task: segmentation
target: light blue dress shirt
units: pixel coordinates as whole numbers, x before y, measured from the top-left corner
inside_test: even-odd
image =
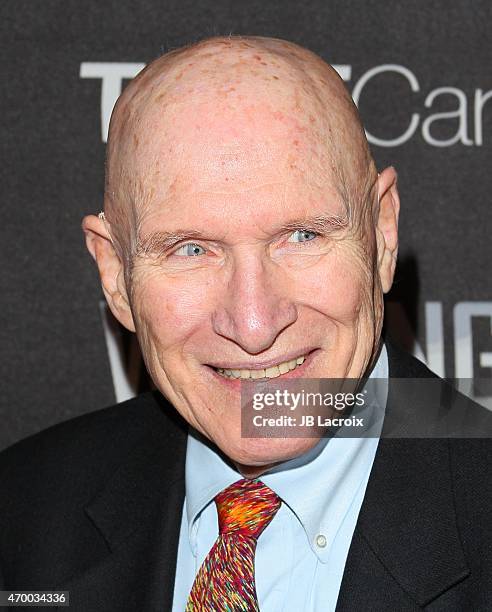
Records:
[[[322,439],[313,449],[301,456],[276,466],[259,478],[281,498],[283,502],[279,510],[258,540],[255,558],[255,580],[259,605],[262,612],[331,612],[335,609],[348,552],[378,445],[382,422],[381,418],[371,436]],[[183,612],[196,574],[219,534],[216,506],[212,499],[222,490],[243,476],[224,461],[222,457],[197,437],[189,434],[187,447],[185,496],[179,540],[173,606],[173,612]],[[384,344],[369,378],[388,380],[387,353]],[[384,413],[387,396],[387,385],[379,386],[379,401]]]

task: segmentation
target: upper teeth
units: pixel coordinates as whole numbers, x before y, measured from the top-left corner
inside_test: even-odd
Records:
[[[300,365],[304,362],[306,356],[301,356],[291,360],[283,362],[271,367],[264,369],[257,369],[253,370],[243,369],[233,369],[217,368],[217,372],[222,375],[227,377],[234,378],[249,379],[274,378],[286,373]]]

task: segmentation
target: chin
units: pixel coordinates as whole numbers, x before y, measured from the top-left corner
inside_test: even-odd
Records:
[[[221,450],[237,465],[246,468],[252,468],[260,470],[263,467],[268,470],[271,466],[290,460],[305,453],[311,449],[319,442],[320,438],[242,438],[238,446],[226,444],[222,446]]]

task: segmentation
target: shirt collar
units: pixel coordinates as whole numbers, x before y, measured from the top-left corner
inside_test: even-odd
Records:
[[[327,562],[332,542],[359,489],[365,481],[371,468],[379,439],[381,420],[378,425],[378,431],[372,437],[323,438],[314,448],[301,456],[277,465],[259,478],[276,493],[297,517],[305,531],[312,550],[322,562]],[[220,491],[240,479],[242,475],[229,463],[219,451],[195,431],[189,433],[186,458],[186,509],[191,547],[195,550],[193,526],[200,513]],[[388,362],[386,349],[384,343],[369,378],[388,380]],[[378,386],[379,405],[385,410],[387,395],[387,384]],[[326,537],[326,546],[321,549],[316,546],[315,539],[320,534]]]

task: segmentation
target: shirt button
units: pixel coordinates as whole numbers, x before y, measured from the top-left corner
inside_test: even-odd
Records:
[[[326,547],[327,541],[325,536],[321,534],[319,534],[316,538],[316,544],[319,548],[323,548]]]

